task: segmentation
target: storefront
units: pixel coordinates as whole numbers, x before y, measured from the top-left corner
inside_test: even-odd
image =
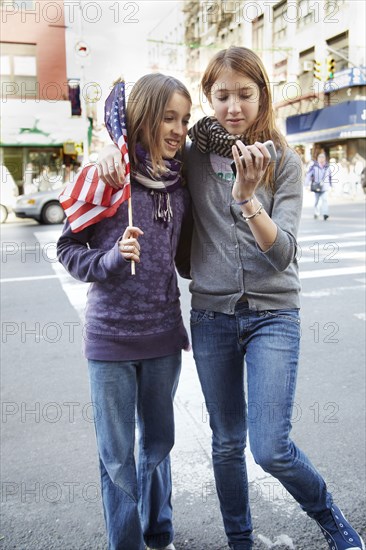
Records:
[[[320,152],[325,152],[332,165],[333,182],[336,192],[347,193],[354,195],[359,194],[361,173],[366,165],[366,105],[364,100],[352,100],[304,114],[288,117],[286,121],[287,137],[288,142],[300,153],[306,168],[310,159],[315,159]]]
[[[19,188],[20,193],[41,190],[45,190],[59,186],[70,178],[70,173],[78,168],[83,158],[83,145],[86,141],[88,128],[85,120],[79,117],[71,117],[70,102],[66,101],[51,103],[43,101],[24,103],[14,100],[8,102],[2,110],[2,122],[0,148],[0,163],[7,167]]]
[[[309,160],[316,157],[317,153],[321,150],[325,151],[330,159],[334,159],[335,162],[346,162],[351,163],[360,162],[366,164],[366,104],[365,99],[366,87],[366,67],[361,66],[348,68],[335,73],[334,78],[323,83],[324,101],[326,106],[322,109],[312,110],[303,114],[286,117],[286,133],[288,142],[301,153],[304,160]]]
[[[366,163],[366,149],[365,145],[366,129],[366,105],[364,100],[354,100],[327,107],[299,115],[291,116],[286,119],[286,133],[288,142],[293,146],[312,145],[314,157],[318,149],[324,149],[329,156],[339,160],[345,158],[350,161],[356,153],[364,158]]]

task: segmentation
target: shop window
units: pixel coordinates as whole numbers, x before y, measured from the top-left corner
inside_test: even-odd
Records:
[[[62,185],[64,177],[63,161],[62,156],[62,149],[56,148],[26,148],[25,153],[26,161],[23,178],[24,186],[24,192],[28,193],[58,188]]]

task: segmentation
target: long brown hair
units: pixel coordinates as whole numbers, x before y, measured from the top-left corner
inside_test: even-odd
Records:
[[[254,81],[258,87],[260,95],[259,100],[259,110],[257,118],[246,132],[245,138],[248,145],[257,141],[263,142],[270,139],[274,142],[276,149],[281,149],[284,153],[288,145],[285,138],[278,129],[275,122],[269,79],[265,68],[261,60],[256,53],[249,49],[244,47],[231,46],[227,49],[219,51],[210,61],[203,75],[201,82],[201,89],[211,104],[211,90],[223,70],[231,70]],[[272,163],[267,170],[264,177],[263,182],[268,185],[274,181],[274,171],[275,167]]]
[[[161,123],[163,120],[166,107],[174,93],[179,93],[192,103],[191,97],[185,85],[175,78],[171,76],[164,75],[160,73],[146,74],[138,80],[133,87],[129,96],[127,104],[127,121],[128,143],[130,158],[132,166],[136,165],[137,161],[136,152],[136,144],[143,139],[144,145],[150,155],[154,170],[157,172],[162,169],[164,165],[159,142]]]

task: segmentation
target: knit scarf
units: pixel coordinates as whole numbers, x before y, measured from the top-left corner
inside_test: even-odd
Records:
[[[170,194],[178,189],[182,184],[182,178],[181,174],[182,162],[176,159],[164,159],[165,169],[166,170],[157,175],[153,169],[153,165],[150,156],[139,142],[136,146],[136,154],[138,161],[132,172],[133,177],[142,185],[147,188],[151,189],[150,193],[153,197],[154,205],[153,215],[155,219],[166,223],[170,221],[173,216]]]
[[[211,152],[223,157],[232,158],[232,147],[238,139],[239,139],[245,143],[245,136],[229,134],[217,120],[215,117],[204,117],[189,129],[188,134],[192,142],[195,143],[200,152],[204,153]]]

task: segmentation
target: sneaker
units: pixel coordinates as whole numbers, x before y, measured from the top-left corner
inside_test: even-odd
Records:
[[[318,215],[316,214],[314,214],[314,219],[318,219]]]
[[[160,549],[155,549],[148,547],[147,546],[147,550],[176,550],[174,545],[175,544],[171,543],[169,545],[164,547]]]
[[[329,215],[324,215],[323,217],[325,222],[329,217]]]
[[[333,504],[327,517],[317,522],[321,529],[323,534],[325,537],[331,550],[365,550],[365,546],[363,540],[348,522],[339,508]]]

